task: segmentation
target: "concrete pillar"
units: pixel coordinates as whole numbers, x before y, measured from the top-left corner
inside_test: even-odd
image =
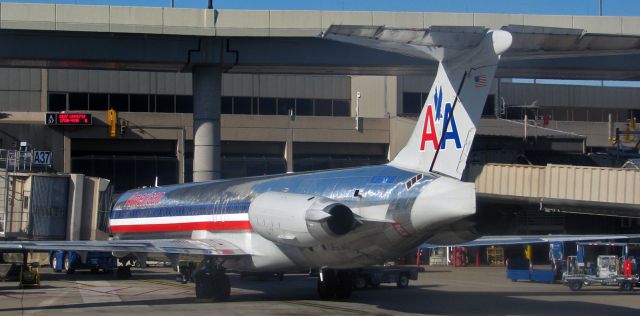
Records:
[[[81,226],[83,205],[84,185],[84,175],[80,174],[70,174],[69,189],[69,198],[67,218],[67,240],[80,240]]]
[[[41,69],[41,77],[40,102],[40,106],[41,112],[46,112],[48,109],[48,69]]]
[[[184,169],[185,159],[185,129],[181,128],[178,132],[177,139],[176,151],[176,155],[178,162],[178,183],[184,183],[185,175]]]
[[[62,169],[64,173],[71,173],[71,138],[63,132],[63,169]]]
[[[293,164],[293,123],[291,119],[291,117],[288,122],[288,127],[286,135],[286,140],[285,144],[284,157],[286,161],[287,173],[292,172],[294,171]]]
[[[285,170],[289,173],[294,171],[293,166],[293,142],[289,139],[288,138],[285,144],[285,150],[284,157],[286,161],[286,166],[287,170]]]
[[[221,83],[222,73],[220,67],[210,66],[195,66],[192,73],[193,79],[194,125],[194,149],[193,172],[193,182],[199,182],[216,179],[220,178],[220,157],[221,153],[220,142],[220,129]]]

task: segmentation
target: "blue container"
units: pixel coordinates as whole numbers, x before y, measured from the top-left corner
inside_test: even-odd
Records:
[[[529,271],[528,269],[524,270],[525,269],[507,269],[507,278],[510,279],[515,282],[515,281],[522,280],[530,280],[530,276]]]
[[[537,282],[554,283],[555,281],[555,276],[554,271],[550,270],[535,270],[535,269],[531,271],[530,277],[531,281]]]

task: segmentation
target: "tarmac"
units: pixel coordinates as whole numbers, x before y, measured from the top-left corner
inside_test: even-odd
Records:
[[[573,292],[563,285],[522,282],[516,282],[506,279],[504,267],[426,267],[426,272],[420,274],[419,279],[411,282],[409,288],[399,289],[393,284],[383,284],[379,288],[354,291],[352,298],[346,301],[323,301],[318,299],[316,291],[316,279],[305,275],[287,275],[284,280],[250,278],[240,279],[239,275],[231,274],[231,300],[223,303],[194,299],[194,284],[182,284],[175,281],[176,274],[169,268],[133,269],[134,277],[129,280],[119,280],[112,276],[79,271],[72,275],[54,273],[48,268],[41,268],[42,283],[40,288],[19,289],[16,282],[0,282],[0,315],[154,315],[357,315],[361,314],[390,315],[413,314],[456,315],[638,315],[640,311],[640,290],[622,292],[615,287],[595,286],[584,287],[581,291]]]

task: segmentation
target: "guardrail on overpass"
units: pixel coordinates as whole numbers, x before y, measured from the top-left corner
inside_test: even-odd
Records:
[[[541,210],[603,215],[633,217],[640,217],[640,170],[630,169],[562,165],[535,166],[508,164],[488,164],[484,165],[470,165],[466,175],[466,181],[475,181],[478,198],[490,201],[495,201],[520,203],[524,202],[539,203]]]

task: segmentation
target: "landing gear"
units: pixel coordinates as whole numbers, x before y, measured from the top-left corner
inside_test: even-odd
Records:
[[[127,256],[119,259],[121,266],[118,266],[116,270],[116,277],[119,279],[128,279],[132,278],[131,267],[136,259],[133,257]]]
[[[129,266],[118,266],[116,272],[116,277],[119,279],[130,279],[132,276],[131,270]]]
[[[351,296],[353,285],[353,277],[351,271],[345,270],[322,269],[318,281],[318,293],[321,299],[328,300],[335,298],[342,299],[346,299]]]
[[[197,299],[213,299],[217,301],[225,301],[229,299],[230,295],[230,284],[228,276],[225,273],[225,269],[222,267],[221,262],[214,262],[214,259],[206,258],[200,265],[194,277],[196,285],[195,288]]]

